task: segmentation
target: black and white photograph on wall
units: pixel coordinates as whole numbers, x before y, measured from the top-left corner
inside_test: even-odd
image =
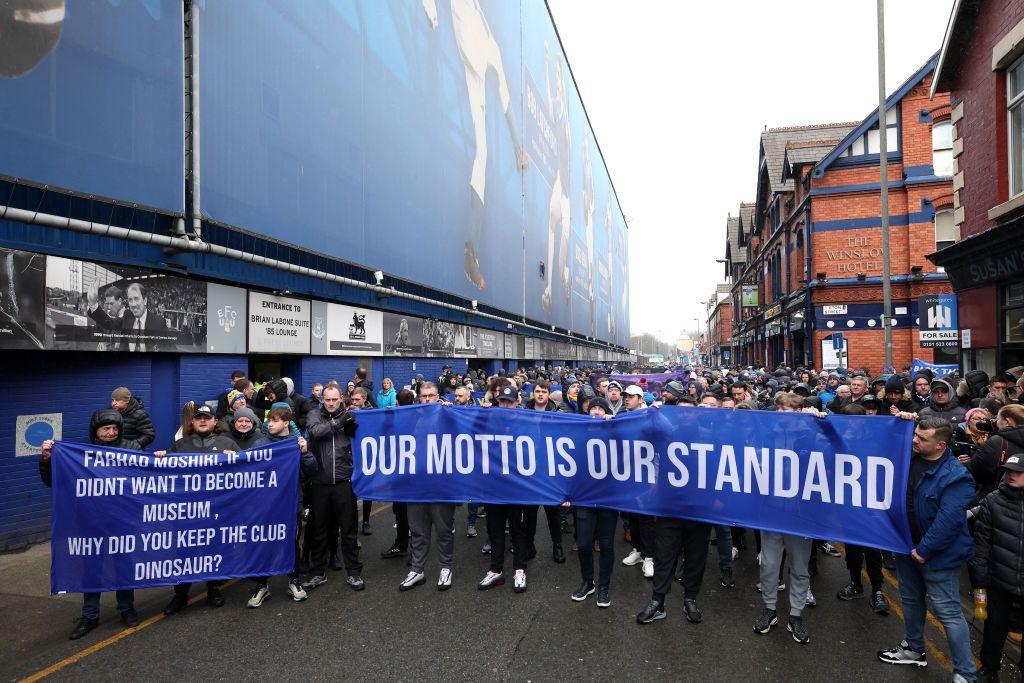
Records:
[[[455,343],[455,325],[450,322],[430,318],[423,320],[422,325],[424,345],[427,355],[437,355],[447,357],[454,355]]]
[[[425,356],[423,338],[423,320],[416,317],[384,312],[383,321],[385,354],[396,356]]]
[[[478,354],[478,347],[477,330],[470,325],[458,324],[454,324],[454,357],[476,357]]]
[[[0,249],[0,348],[11,349],[43,349],[45,344],[44,300],[45,290],[45,256],[18,250]]]
[[[206,352],[207,322],[207,286],[205,282],[185,279],[132,267],[88,262],[50,256],[47,260],[46,277],[46,321],[52,333],[51,347],[57,349],[142,352]]]

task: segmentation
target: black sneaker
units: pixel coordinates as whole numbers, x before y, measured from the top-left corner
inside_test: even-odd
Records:
[[[584,601],[586,598],[595,593],[596,589],[593,582],[584,581],[571,595],[571,600],[579,602]]]
[[[601,608],[606,608],[611,606],[610,593],[610,589],[607,587],[599,587],[597,595],[597,606]]]
[[[209,606],[213,608],[217,608],[221,607],[225,604],[225,600],[221,591],[219,588],[212,587],[207,590],[207,596],[206,600]]]
[[[773,626],[777,625],[779,620],[776,610],[769,609],[765,607],[761,614],[756,617],[753,624],[753,629],[756,633],[767,634]]]
[[[873,612],[878,615],[883,616],[889,615],[890,611],[887,600],[882,591],[875,591],[870,598],[870,605]]]
[[[837,594],[838,599],[847,601],[856,599],[865,598],[864,586],[850,582],[840,590]]]
[[[347,577],[346,582],[354,591],[361,591],[365,589],[365,583],[360,575],[351,575]]]
[[[684,613],[687,620],[692,623],[700,623],[702,619],[702,614],[698,606],[695,598],[686,598],[684,601]]]
[[[910,665],[922,667],[927,666],[926,652],[919,652],[909,649],[909,644],[905,640],[896,646],[887,650],[879,651],[877,654],[879,661],[896,665]]]
[[[170,602],[165,607],[163,611],[165,616],[170,616],[178,612],[179,612],[187,606],[188,602],[187,594],[180,594],[175,592]]]
[[[370,523],[367,521],[362,524],[361,531],[362,535],[367,536],[372,535],[373,531],[372,531]]]
[[[406,555],[407,551],[397,546],[393,546],[387,550],[381,552],[379,556],[383,559],[388,559],[402,557]]]
[[[723,588],[735,588],[735,583],[732,568],[726,568],[721,570],[720,575],[720,581]]]
[[[91,619],[84,617],[80,617],[76,622],[75,626],[69,637],[70,640],[77,640],[84,636],[99,625],[99,618]]]
[[[136,628],[139,624],[138,614],[133,607],[121,612],[121,620],[123,625],[127,628]]]
[[[663,605],[652,599],[648,604],[636,617],[637,623],[642,624],[647,624],[657,620],[664,619],[666,615]]]
[[[794,641],[800,644],[808,644],[810,639],[809,634],[804,624],[801,616],[790,616],[787,625],[787,629],[792,635]]]

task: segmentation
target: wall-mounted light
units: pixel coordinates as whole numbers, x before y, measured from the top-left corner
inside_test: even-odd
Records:
[[[821,281],[825,281],[827,279],[826,276],[826,272],[822,271],[823,272],[817,272],[816,274],[816,278]]]
[[[472,308],[474,311],[478,310],[478,301],[476,300],[472,300],[471,303]]]
[[[911,268],[911,273],[915,275],[919,275],[921,274],[923,270],[923,266],[919,265],[913,265]]]
[[[378,286],[383,285],[384,279],[384,274],[382,270],[378,270],[374,272],[375,281]]]
[[[865,273],[857,273],[856,278],[857,280],[862,282],[866,280],[866,276],[867,277]]]

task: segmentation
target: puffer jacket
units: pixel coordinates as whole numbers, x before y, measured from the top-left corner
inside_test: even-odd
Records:
[[[963,380],[958,387],[958,400],[964,405],[971,407],[977,407],[981,399],[986,395],[986,391],[990,381],[989,375],[984,370],[974,370],[966,373]]]
[[[969,565],[972,586],[979,588],[995,587],[1018,596],[1024,596],[1024,489],[1014,488],[1004,481],[999,487],[984,498],[977,513],[974,531],[974,555]]]
[[[148,413],[145,409],[142,400],[134,395],[129,401],[128,406],[122,414],[123,425],[122,432],[122,438],[139,444],[139,449],[144,449],[155,440],[155,429]]]
[[[945,453],[925,471],[913,490],[914,508],[922,538],[916,546],[917,553],[926,559],[929,568],[936,570],[952,569],[962,567],[972,556],[972,543],[966,523],[966,513],[974,488],[970,475],[948,448]]]
[[[955,429],[957,425],[965,421],[966,410],[959,403],[950,385],[946,383],[949,388],[950,394],[949,403],[943,406],[939,406],[933,402],[919,411],[919,417],[923,419],[928,418],[941,418],[947,420],[950,424],[951,428]]]
[[[976,486],[976,491],[971,503],[972,507],[997,488],[1002,477],[1002,472],[999,468],[1003,460],[1003,448],[1005,443],[1007,457],[1011,455],[1024,455],[1024,426],[1016,426],[1001,430],[991,436],[980,446],[975,450],[971,458],[966,464],[968,470],[974,478]]]
[[[193,453],[197,454],[212,453],[217,453],[225,451],[239,451],[238,445],[229,437],[215,432],[205,437],[195,434],[189,435],[177,440],[167,451],[175,453]]]
[[[123,418],[118,410],[110,408],[96,410],[92,415],[90,421],[90,436],[89,440],[91,444],[105,446],[116,449],[133,450],[142,450],[136,442],[125,440],[120,433],[123,429]],[[115,424],[119,430],[119,436],[115,441],[109,442],[101,441],[97,435],[97,431],[101,424]],[[52,459],[40,460],[38,464],[40,477],[44,485],[52,487]]]
[[[318,472],[313,478],[313,482],[319,484],[333,484],[338,482],[351,480],[353,469],[353,459],[350,439],[355,435],[356,425],[354,413],[350,411],[330,413],[322,406],[320,410],[310,413],[308,417],[308,449],[314,456],[318,465]]]

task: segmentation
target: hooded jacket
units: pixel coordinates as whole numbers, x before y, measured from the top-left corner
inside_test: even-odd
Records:
[[[1024,505],[1024,489],[1014,488],[1004,481],[999,487],[984,498],[978,511],[974,528],[974,555],[969,564],[971,583],[975,588],[987,588],[993,586],[1017,596],[1024,596]]]
[[[139,445],[136,450],[147,448],[155,439],[155,429],[148,413],[144,408],[143,402],[137,397],[133,396],[129,401],[126,410],[121,414],[123,423],[121,435],[124,440],[135,442]]]
[[[228,436],[214,432],[204,437],[195,433],[177,440],[168,450],[169,453],[217,453],[225,451],[234,451],[241,450],[235,442]]]
[[[267,438],[261,428],[261,423],[257,417],[254,421],[252,429],[244,433],[237,430],[235,424],[237,416],[232,415],[227,418],[228,422],[228,430],[225,434],[238,446],[238,450],[248,450],[265,442]]]
[[[94,445],[102,445],[118,449],[133,450],[142,450],[137,442],[126,440],[123,436],[123,417],[117,409],[111,408],[104,408],[94,412],[90,419],[89,442]],[[118,427],[119,435],[115,441],[101,441],[97,436],[97,431],[100,426],[113,424]],[[52,487],[52,460],[42,460],[38,463],[41,481],[48,487]]]
[[[956,394],[951,384],[947,380],[940,379],[935,381],[940,382],[948,388],[949,394],[949,402],[943,406],[939,406],[933,401],[919,412],[919,418],[930,418],[935,417],[944,419],[948,421],[954,430],[957,425],[965,420],[966,412],[957,399]]]
[[[329,413],[324,405],[319,410],[311,413],[308,422],[308,449],[316,459],[319,471],[313,479],[314,483],[325,484],[333,484],[343,481],[350,481],[353,470],[351,439],[355,435],[356,425],[354,413],[350,411],[340,411],[336,413]]]
[[[1024,455],[1024,426],[1014,426],[1000,431],[990,437],[980,446],[976,449],[970,460],[966,463],[966,467],[975,480],[976,486],[976,491],[971,503],[972,507],[997,488],[1003,472],[999,469],[1003,459],[1004,443],[1006,447],[1006,456],[1015,455]]]
[[[990,380],[988,374],[982,370],[974,370],[966,373],[962,385],[965,389],[962,395],[958,390],[957,395],[962,404],[975,407],[986,394]]]
[[[295,392],[293,380],[284,376],[281,380],[286,385],[287,393],[284,395],[292,406],[293,410],[293,419],[300,430],[305,430],[307,423],[308,414],[312,408],[310,401],[306,396]],[[278,401],[286,400],[282,396],[275,391]]]

